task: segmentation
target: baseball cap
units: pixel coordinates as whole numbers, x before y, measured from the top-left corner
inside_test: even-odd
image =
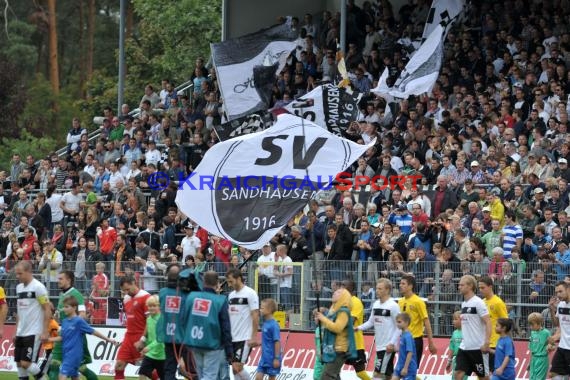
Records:
[[[371,225],[373,228],[378,228],[382,225],[378,222],[374,223]]]
[[[472,161],[470,165],[472,167],[476,166],[480,166],[478,161],[474,160],[476,161]]]
[[[490,212],[491,210],[492,209],[488,206],[484,206],[486,207],[483,207],[482,211],[485,212]]]
[[[541,187],[537,187],[533,192],[535,194],[544,193],[544,191]]]
[[[568,162],[565,158],[560,158],[559,160],[558,158],[558,163],[565,164],[569,163]]]

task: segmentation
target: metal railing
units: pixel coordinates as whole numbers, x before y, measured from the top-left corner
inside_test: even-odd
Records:
[[[191,101],[193,93],[192,89],[194,85],[192,80],[189,80],[174,88],[178,95],[183,94],[188,96]],[[90,145],[98,139],[102,132],[99,128],[95,130],[88,133],[88,140]],[[55,151],[58,157],[62,157],[66,155],[67,151],[67,145]],[[137,108],[131,111],[127,114],[135,118],[140,116],[141,112],[141,108]],[[102,125],[104,117],[99,116],[93,117],[93,124],[98,125]],[[161,109],[153,109],[153,113],[162,114],[160,113],[165,112]]]

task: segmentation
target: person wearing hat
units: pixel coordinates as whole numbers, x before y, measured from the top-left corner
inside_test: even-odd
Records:
[[[404,205],[398,205],[393,213],[389,215],[388,223],[395,224],[399,225],[401,229],[403,234],[408,235],[412,232],[412,227],[413,221],[412,216],[408,212],[408,208]]]
[[[523,177],[523,178],[527,178],[531,175],[529,174],[534,174],[538,177],[540,174],[541,170],[541,166],[538,162],[536,155],[532,152],[529,152],[527,156],[528,158],[528,164],[522,173]]]
[[[481,209],[482,211],[482,217],[481,222],[483,229],[483,231],[488,232],[492,230],[492,229],[491,208],[489,206],[485,206]]]
[[[195,257],[197,252],[200,252],[202,248],[200,239],[195,236],[194,231],[194,227],[191,222],[187,219],[183,226],[184,228],[185,236],[182,240],[180,244],[175,248],[182,256],[183,262],[185,262],[187,256]]]
[[[473,183],[478,184],[483,183],[485,182],[485,178],[484,173],[481,169],[479,162],[475,160],[471,162],[470,167],[471,168],[470,177],[472,179]]]
[[[161,155],[160,151],[156,148],[156,143],[153,139],[148,142],[148,148],[144,156],[146,165],[153,164],[157,166],[161,159]]]
[[[272,297],[277,290],[278,281],[274,274],[274,268],[273,263],[276,261],[274,252],[271,245],[268,241],[262,248],[262,254],[257,258],[257,263],[259,270],[259,295],[261,299]]]
[[[541,187],[536,187],[533,191],[533,195],[534,195],[533,199],[531,203],[535,208],[537,211],[538,209],[540,213],[547,206],[547,202],[545,200],[545,192],[543,188]]]
[[[561,157],[557,160],[558,164],[554,171],[553,177],[556,178],[562,178],[566,180],[566,181],[570,181],[570,170],[568,165],[568,161],[565,157]]]
[[[505,220],[504,221],[505,215],[505,208],[500,198],[501,191],[498,187],[494,187],[488,192],[486,197],[487,203],[491,210],[491,219],[495,219],[500,221],[501,228],[504,226]]]

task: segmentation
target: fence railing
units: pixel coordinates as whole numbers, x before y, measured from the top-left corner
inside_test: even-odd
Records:
[[[332,294],[340,287],[343,280],[350,279],[356,283],[355,295],[363,301],[366,320],[369,316],[371,307],[375,299],[375,282],[380,278],[387,278],[392,282],[394,299],[400,297],[399,283],[403,274],[412,273],[417,280],[416,293],[426,301],[434,335],[449,336],[453,332],[452,315],[455,310],[459,310],[462,300],[458,290],[459,279],[464,274],[472,274],[476,277],[489,274],[495,281],[495,291],[507,304],[509,315],[515,322],[515,337],[526,338],[529,334],[526,318],[531,312],[543,313],[547,327],[551,327],[551,317],[548,310],[548,304],[554,294],[554,284],[568,273],[556,263],[537,262],[494,265],[492,274],[484,266],[491,267],[491,263],[473,263],[469,262],[450,264],[437,261],[426,266],[417,261],[400,263],[389,262],[308,260],[302,263],[248,262],[242,269],[246,283],[257,291],[261,299],[272,298],[278,302],[279,310],[286,312],[289,329],[306,330],[315,329],[312,312],[317,306],[317,297],[321,306],[330,307],[332,300]],[[73,271],[76,275],[75,286],[84,296],[88,310],[94,324],[114,324],[117,311],[110,308],[120,309],[122,295],[119,288],[120,276],[133,275],[141,288],[155,294],[166,284],[164,272],[168,263],[163,259],[157,263],[140,259],[126,262],[102,261],[104,267],[97,268],[97,262],[88,258],[71,261],[63,261],[55,268],[38,260],[32,262],[35,277],[47,286],[51,301],[56,304],[60,292],[57,281],[58,273],[63,270]],[[13,270],[15,261],[9,260],[4,263],[5,272],[0,275],[0,285],[4,287],[8,300],[10,321],[14,319],[16,311],[16,291],[17,280]],[[224,280],[228,266],[219,262],[196,263],[202,271],[215,270],[224,284],[223,292],[227,294],[230,290]],[[473,273],[470,269],[478,269],[481,273]],[[106,289],[101,289],[102,284],[107,284]]]

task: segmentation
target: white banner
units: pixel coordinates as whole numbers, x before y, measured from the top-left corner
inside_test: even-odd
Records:
[[[286,57],[294,50],[296,45],[294,41],[296,37],[289,25],[283,24],[251,34],[211,45],[212,56],[217,75],[227,120],[230,121],[247,115],[258,110],[265,109],[269,106],[259,92],[265,87],[265,83],[254,83],[254,68],[264,66],[274,66],[277,71],[281,70],[286,61]]]
[[[385,69],[379,80],[378,85],[372,92],[384,97],[391,96],[395,98],[405,99],[412,95],[419,95],[431,91],[439,75],[439,71],[441,67],[443,59],[443,37],[444,29],[441,25],[437,25],[429,37],[412,57],[396,81],[393,87],[389,87],[387,83],[388,75],[388,69]]]
[[[334,135],[317,125],[290,114],[282,114],[272,127],[261,132],[241,136],[216,144],[208,151],[195,171],[179,187],[176,202],[182,212],[212,234],[224,237],[236,244],[252,249],[259,249],[267,242],[310,200],[313,193],[328,186],[338,172],[342,172],[361,156],[375,141],[367,145],[360,145]]]
[[[424,29],[422,40],[422,42],[426,40],[435,29],[438,24],[444,26],[445,30],[443,37],[444,41],[448,31],[461,15],[465,7],[465,0],[434,0],[427,19]]]

